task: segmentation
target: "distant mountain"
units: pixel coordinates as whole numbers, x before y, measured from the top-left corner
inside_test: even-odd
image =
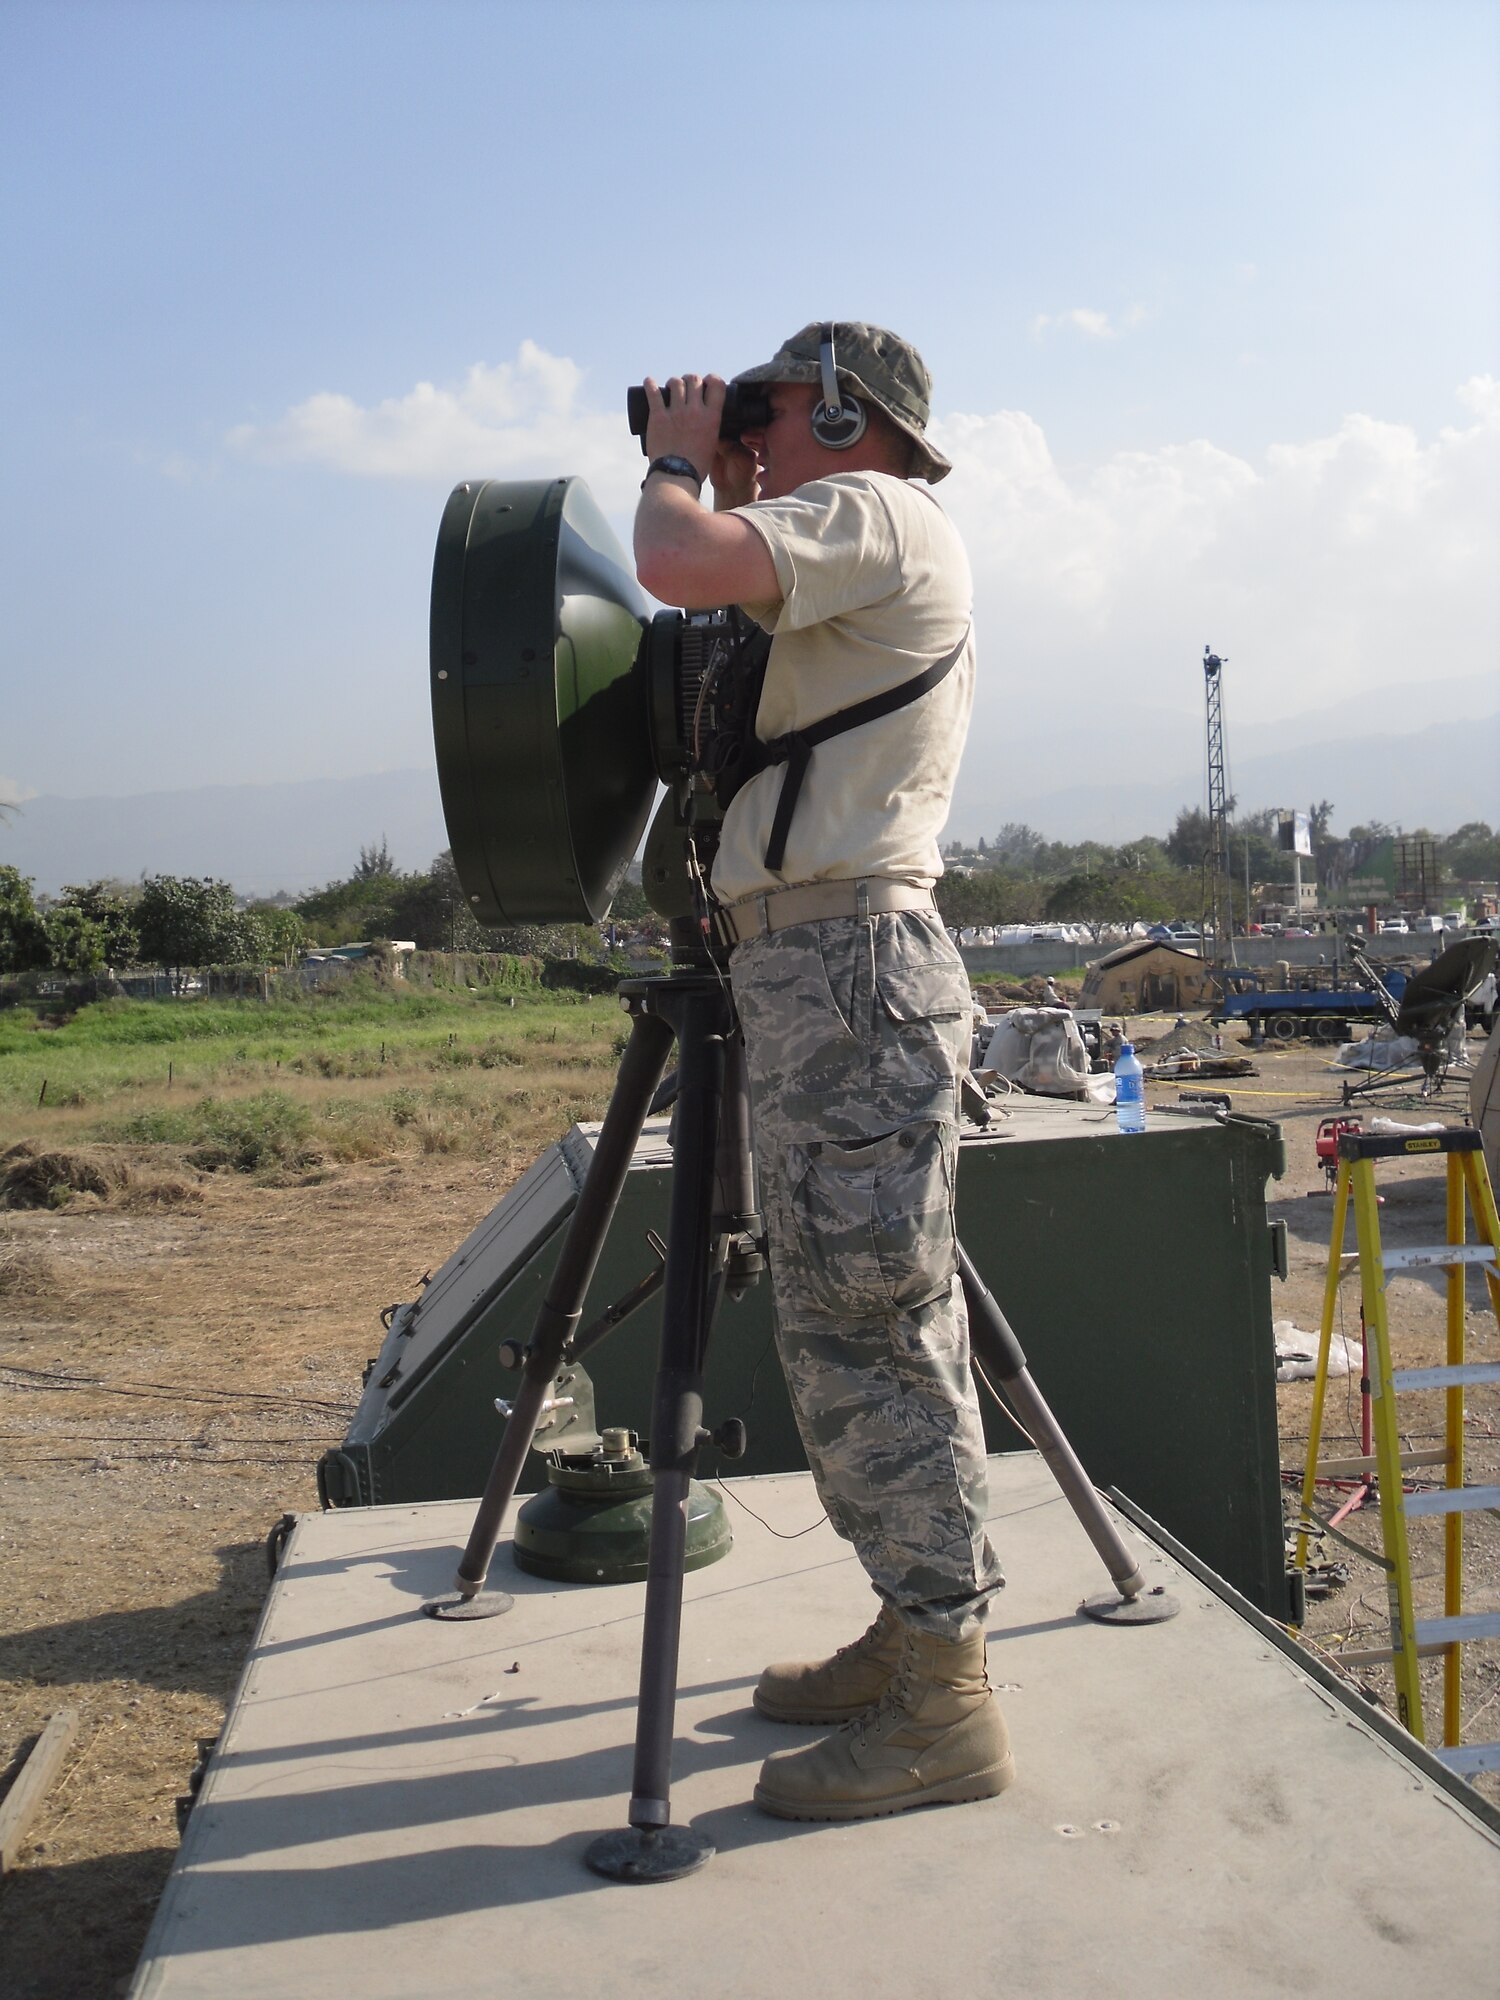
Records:
[[[1237,755],[1228,743],[1228,786],[1243,812],[1270,807],[1306,807],[1315,800],[1332,800],[1335,831],[1372,820],[1446,833],[1471,820],[1500,824],[1500,712],[1432,724],[1408,734],[1351,734]],[[1086,743],[1020,738],[988,766],[970,743],[949,824],[954,838],[992,837],[1006,821],[1027,822],[1052,839],[1119,841],[1169,830],[1180,808],[1206,804],[1205,751],[1191,764],[1179,730],[1163,750],[1111,725]],[[1071,782],[1040,790],[1035,782],[1043,771]],[[1017,774],[1013,788],[1003,781],[1009,772]],[[1264,725],[1252,734],[1264,742]]]
[[[134,880],[146,872],[209,875],[229,880],[244,894],[300,893],[352,872],[361,847],[385,839],[399,867],[420,870],[448,845],[434,769],[429,766],[345,779],[211,787],[117,798],[33,797],[0,832],[0,856],[47,891],[109,875]],[[1412,715],[1413,689],[1373,689],[1357,703],[1268,724],[1226,727],[1229,785],[1243,811],[1332,799],[1336,831],[1372,819],[1447,833],[1470,819],[1500,824],[1500,689],[1490,676],[1462,676],[1425,685],[1420,715]],[[1070,728],[1017,726],[1007,734],[978,719],[962,768],[948,833],[956,839],[991,838],[1007,821],[1025,821],[1053,839],[1118,841],[1169,830],[1180,808],[1206,799],[1202,724],[1182,712],[1126,707],[1116,715],[1076,719]]]
[[[449,844],[433,767],[336,780],[211,787],[116,798],[34,797],[0,831],[0,858],[34,879],[38,890],[56,893],[63,885],[113,876],[132,881],[144,874],[206,875],[230,881],[244,895],[270,895],[282,889],[298,894],[353,872],[361,847],[384,840],[401,869],[422,869]]]

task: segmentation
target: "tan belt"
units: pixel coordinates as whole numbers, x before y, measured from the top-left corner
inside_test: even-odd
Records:
[[[911,884],[880,878],[820,882],[750,897],[720,910],[720,919],[732,942],[742,942],[796,925],[823,920],[912,911],[936,912],[932,891]]]

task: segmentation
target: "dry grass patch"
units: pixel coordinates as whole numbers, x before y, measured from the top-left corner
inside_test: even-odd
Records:
[[[47,1296],[55,1290],[58,1278],[56,1263],[46,1250],[38,1245],[17,1241],[0,1240],[0,1299],[19,1301]]]
[[[77,1193],[105,1198],[123,1187],[130,1173],[122,1160],[103,1149],[40,1149],[24,1141],[0,1157],[0,1206],[18,1209],[61,1206]]]
[[[132,1169],[114,1205],[127,1213],[200,1206],[204,1200],[202,1187],[197,1181],[172,1172]]]

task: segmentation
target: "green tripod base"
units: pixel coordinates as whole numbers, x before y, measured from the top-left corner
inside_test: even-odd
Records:
[[[631,1432],[605,1429],[599,1450],[588,1454],[551,1453],[547,1462],[548,1485],[521,1505],[514,1524],[513,1557],[518,1569],[555,1581],[588,1584],[613,1584],[644,1581],[648,1571],[653,1475]],[[688,1486],[684,1571],[702,1569],[729,1554],[732,1538],[723,1502],[713,1490],[694,1479]]]

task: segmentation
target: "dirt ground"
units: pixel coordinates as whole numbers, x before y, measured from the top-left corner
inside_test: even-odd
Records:
[[[495,1201],[525,1161],[425,1157],[343,1168],[304,1185],[262,1186],[228,1175],[205,1181],[200,1205],[131,1212],[83,1197],[62,1210],[0,1211],[0,1437],[3,1442],[3,1546],[7,1613],[0,1642],[0,1788],[55,1710],[77,1708],[80,1728],[14,1870],[0,1886],[0,1992],[10,2000],[101,2000],[124,1991],[177,1846],[176,1809],[203,1740],[217,1733],[267,1588],[265,1537],[284,1512],[316,1508],[315,1459],[347,1427],[365,1359],[379,1346],[379,1308],[408,1296]],[[1317,1330],[1331,1216],[1313,1146],[1315,1126],[1339,1101],[1324,1055],[1300,1044],[1258,1059],[1259,1076],[1224,1083],[1237,1109],[1283,1123],[1289,1174],[1270,1190],[1271,1214],[1288,1222],[1292,1277],[1274,1290],[1273,1316]],[[1348,1565],[1348,1580],[1311,1605],[1306,1637],[1324,1647],[1385,1642],[1385,1584],[1375,1567],[1329,1543],[1324,1554]],[[1386,1245],[1439,1240],[1444,1233],[1441,1167],[1406,1162],[1380,1170]],[[1445,1326],[1440,1276],[1398,1277],[1391,1288],[1398,1364],[1441,1361]],[[1466,1609],[1500,1610],[1500,1518],[1480,1513],[1467,1524]],[[1470,1648],[1464,1688],[1465,1736],[1500,1736],[1500,1643]],[[1469,1392],[1468,1479],[1500,1482],[1500,1389]],[[1300,1476],[1311,1401],[1310,1383],[1278,1388],[1284,1467]],[[1330,1385],[1327,1449],[1358,1450],[1358,1382]],[[1425,1607],[1440,1608],[1441,1534],[1417,1522],[1412,1549]],[[1500,1361],[1500,1337],[1478,1281],[1470,1279],[1469,1358]],[[1439,1430],[1436,1396],[1411,1399],[1413,1442]],[[1358,1295],[1344,1285],[1340,1327],[1358,1338]],[[1360,1683],[1390,1702],[1389,1670],[1368,1668]],[[1378,1524],[1352,1517],[1345,1529],[1378,1544]],[[1177,1084],[1148,1088],[1150,1104],[1175,1104]],[[1500,1801],[1500,1780],[1480,1781]]]

